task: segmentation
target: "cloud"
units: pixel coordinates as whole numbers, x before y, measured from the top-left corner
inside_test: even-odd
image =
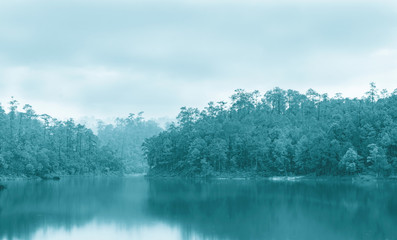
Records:
[[[397,14],[395,1],[359,1],[301,0],[261,1],[257,0],[237,1],[200,1],[196,0],[180,1],[126,1],[122,0],[110,1],[4,1],[0,3],[0,102],[6,102],[12,94],[21,101],[32,104],[36,109],[62,118],[87,116],[105,117],[126,115],[130,112],[145,111],[148,117],[175,116],[182,105],[203,107],[207,102],[225,100],[237,88],[266,90],[277,86],[305,91],[309,88],[315,88],[322,92],[345,92],[349,96],[360,96],[370,81],[378,82],[380,87],[392,88],[395,79],[397,39]]]
[[[374,52],[373,55],[376,56],[382,56],[380,57],[385,56],[385,57],[392,56],[396,56],[397,54],[397,49],[383,48],[384,49],[379,49]]]

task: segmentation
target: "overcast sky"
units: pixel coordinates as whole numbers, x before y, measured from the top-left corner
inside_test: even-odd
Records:
[[[310,87],[324,94],[342,92],[344,96],[359,97],[365,93],[371,81],[376,82],[378,87],[393,91],[397,86],[397,1],[335,0],[186,0],[182,1],[150,0],[133,1],[115,0],[108,1],[100,0],[31,1],[31,0],[0,1],[0,101],[5,108],[12,95],[23,104],[30,103],[38,113],[47,113],[58,118],[92,116],[99,118],[110,118],[114,116],[126,116],[130,112],[144,111],[147,118],[167,116],[174,117],[182,106],[203,107],[210,101],[228,100],[234,89],[259,90],[263,93],[276,86],[294,89],[304,92]]]

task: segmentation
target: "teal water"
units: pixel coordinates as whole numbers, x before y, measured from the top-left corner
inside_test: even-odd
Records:
[[[188,180],[149,180],[142,177],[130,177],[128,178],[72,178],[59,181],[18,181],[8,183],[8,189],[0,193],[0,239],[93,239],[97,240],[106,239],[275,239],[354,239],[397,239],[397,184],[389,182],[379,183],[355,184],[344,182],[285,182],[226,180],[198,181]]]

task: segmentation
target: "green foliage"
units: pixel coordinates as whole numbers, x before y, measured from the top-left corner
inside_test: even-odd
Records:
[[[12,98],[8,113],[0,106],[0,175],[10,175],[43,176],[54,174],[97,174],[130,172],[136,169],[144,170],[143,158],[141,150],[141,144],[145,138],[159,132],[159,129],[155,123],[144,121],[140,115],[135,119],[132,114],[128,119],[119,119],[119,123],[114,127],[112,125],[100,126],[99,133],[100,138],[93,133],[93,131],[80,124],[76,124],[72,119],[65,121],[60,121],[46,114],[37,115],[30,105],[25,105],[22,111],[18,111],[18,102]]]
[[[106,125],[101,122],[98,123],[98,136],[101,147],[106,147],[108,154],[112,154],[121,160],[124,167],[124,171],[127,173],[139,172],[143,172],[147,170],[147,163],[143,157],[142,146],[143,141],[147,138],[159,133],[161,130],[154,121],[145,121],[142,116],[142,112],[136,116],[133,114],[129,114],[128,118],[117,118],[115,125],[110,124]]]
[[[358,168],[358,161],[360,157],[357,153],[353,148],[349,148],[339,163],[339,167],[341,172],[349,175],[354,174],[357,172]]]
[[[206,168],[214,175],[235,172],[262,175],[297,175],[304,174],[327,175],[350,175],[360,173],[372,173],[378,175],[386,175],[397,172],[397,94],[378,94],[375,84],[371,83],[371,88],[362,99],[343,98],[340,94],[330,99],[327,94],[320,94],[310,88],[305,95],[293,90],[274,89],[261,96],[258,91],[250,92],[238,89],[231,98],[231,103],[220,102],[216,104],[211,101],[204,110],[183,107],[178,117],[178,123],[172,125],[165,131],[146,140],[144,144],[144,152],[151,172],[163,172],[174,175],[201,175]]]
[[[387,160],[387,158],[383,149],[375,144],[371,144],[367,146],[370,149],[368,159],[367,157],[367,161],[370,165],[370,168],[375,172],[377,176],[382,175],[387,175],[390,168],[390,165]]]

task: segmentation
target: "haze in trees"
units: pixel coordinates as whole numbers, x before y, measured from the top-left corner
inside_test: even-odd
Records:
[[[115,156],[121,159],[123,164],[125,173],[142,172],[147,171],[147,164],[142,151],[142,144],[145,139],[159,133],[162,130],[155,121],[145,121],[143,117],[143,112],[141,112],[136,116],[132,113],[126,118],[116,118],[116,125],[109,124],[105,125],[102,121],[98,123],[98,137],[102,146],[112,149]]]
[[[118,119],[116,126],[103,124],[99,126],[99,137],[91,130],[80,124],[76,124],[73,119],[62,121],[56,119],[46,114],[37,115],[31,105],[25,105],[22,111],[18,111],[18,102],[13,98],[9,103],[9,110],[8,114],[0,104],[0,176],[47,176],[52,174],[67,175],[100,174],[142,172],[146,165],[142,160],[142,155],[140,147],[144,138],[159,132],[160,128],[153,122],[144,121],[140,113],[136,118],[132,115],[125,119]]]
[[[374,83],[371,83],[370,88],[365,97],[358,99],[343,98],[341,93],[330,99],[327,94],[320,94],[310,88],[305,95],[293,90],[273,89],[261,96],[258,91],[249,92],[239,89],[232,95],[230,104],[210,102],[204,110],[182,107],[177,119],[177,124],[173,124],[165,131],[146,140],[143,146],[150,169],[149,174],[158,175],[203,176],[229,174],[243,174],[267,176],[278,175],[350,175],[361,173],[385,176],[397,173],[397,90],[390,94],[383,90],[381,97]]]

